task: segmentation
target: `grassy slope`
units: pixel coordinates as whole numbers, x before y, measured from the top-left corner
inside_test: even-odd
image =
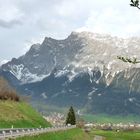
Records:
[[[69,130],[65,131],[63,131],[52,133],[53,132],[49,133],[43,134],[37,136],[25,137],[21,138],[17,138],[17,140],[30,140],[28,139],[33,140],[91,140],[88,134],[84,133],[81,129],[76,128],[76,129]]]
[[[20,102],[6,101],[0,101],[0,128],[10,128],[13,124],[14,128],[27,127],[40,127],[38,126],[46,127],[51,125],[43,119],[41,115],[40,115],[29,105],[25,103],[22,102],[18,103]]]
[[[89,122],[105,123],[118,123],[123,122],[121,123],[136,122],[140,122],[140,117],[138,116],[131,116],[133,115],[125,116],[112,116],[104,114],[100,114],[96,115],[86,115],[82,116],[83,119]]]
[[[140,140],[140,132],[121,132],[107,131],[97,130],[93,130],[91,134],[93,138],[94,135],[98,135],[103,136],[107,139],[105,140]]]

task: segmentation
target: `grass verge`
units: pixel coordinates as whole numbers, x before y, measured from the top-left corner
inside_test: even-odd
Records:
[[[74,129],[68,130],[66,131],[52,132],[44,134],[39,134],[41,135],[26,137],[28,136],[19,138],[15,139],[17,140],[91,140],[89,135],[87,134],[83,131],[80,129],[76,128]]]

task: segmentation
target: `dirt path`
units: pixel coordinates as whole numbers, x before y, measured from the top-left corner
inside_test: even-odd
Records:
[[[93,140],[105,140],[105,138],[101,136],[96,135]]]

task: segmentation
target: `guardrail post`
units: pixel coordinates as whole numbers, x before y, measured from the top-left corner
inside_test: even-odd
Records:
[[[13,133],[11,129],[10,131],[11,137]]]
[[[5,138],[5,131],[2,132],[3,134]]]
[[[28,129],[27,131],[29,134],[30,130],[30,129]]]

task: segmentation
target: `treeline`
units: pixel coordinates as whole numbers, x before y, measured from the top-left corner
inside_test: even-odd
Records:
[[[20,97],[17,93],[16,90],[13,89],[3,77],[0,77],[0,100],[10,100],[18,102],[20,101]]]

